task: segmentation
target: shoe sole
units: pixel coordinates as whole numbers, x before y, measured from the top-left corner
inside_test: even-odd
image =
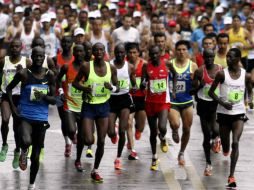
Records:
[[[93,182],[98,183],[103,183],[103,180],[98,181],[94,179],[92,179]]]

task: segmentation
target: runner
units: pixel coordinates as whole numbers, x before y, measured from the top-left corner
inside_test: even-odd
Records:
[[[133,65],[135,69],[135,74],[137,87],[136,91],[130,91],[133,101],[134,107],[131,107],[131,113],[129,117],[127,136],[128,140],[127,147],[130,151],[130,154],[128,158],[130,160],[135,160],[137,156],[137,154],[135,150],[134,151],[133,126],[133,121],[135,117],[135,138],[136,140],[140,140],[143,131],[145,126],[146,118],[146,114],[144,110],[145,108],[145,97],[146,91],[142,91],[139,87],[141,82],[142,70],[143,65],[147,62],[139,56],[140,51],[139,50],[139,45],[136,43],[127,43],[125,47],[126,49],[127,55],[126,60],[127,60],[129,64]]]
[[[184,156],[184,152],[188,143],[190,135],[190,129],[192,124],[193,118],[193,99],[189,92],[191,88],[191,83],[193,75],[197,68],[197,65],[188,58],[188,50],[190,47],[189,41],[181,40],[176,43],[175,50],[176,58],[171,61],[175,70],[176,70],[177,74],[176,94],[176,98],[172,98],[171,105],[171,109],[168,117],[172,131],[172,137],[175,143],[179,143],[180,139],[179,137],[178,130],[180,126],[180,117],[182,120],[183,125],[182,128],[181,147],[178,156],[178,164],[183,166],[185,163]],[[169,78],[172,80],[172,77]]]
[[[71,64],[74,60],[74,55],[73,57],[72,51],[73,41],[71,36],[64,36],[61,41],[61,44],[62,52],[59,52],[56,57],[53,58],[57,72],[59,73],[62,66]],[[64,137],[65,143],[65,151],[64,153],[65,157],[70,157],[71,153],[71,148],[72,144],[67,134],[67,126],[64,121],[64,117],[65,113],[63,105],[63,100],[60,95],[59,92],[64,92],[58,89],[56,95],[56,104],[58,111],[59,116],[61,120],[61,127],[62,133]]]
[[[68,64],[68,63],[62,66],[59,73],[57,81],[58,83],[60,95],[64,101],[64,116],[63,120],[64,124],[67,128],[66,132],[68,136],[71,140],[74,140],[76,134],[76,130],[78,127],[77,144],[77,158],[75,162],[75,166],[78,171],[83,171],[80,160],[84,146],[85,145],[81,143],[80,138],[81,120],[80,116],[82,103],[82,91],[78,90],[73,87],[72,88],[72,83],[76,76],[80,67],[84,61],[84,47],[81,45],[78,45],[74,46],[73,51],[74,61]],[[66,157],[69,157],[71,153],[71,143],[70,146],[70,152],[67,152]],[[63,77],[65,76],[64,82],[63,83],[63,87],[62,85]]]
[[[97,133],[97,148],[96,152],[95,157],[94,167],[91,173],[91,178],[96,182],[103,182],[103,178],[99,175],[98,171],[99,165],[103,156],[104,152],[105,137],[107,133],[108,129],[108,121],[109,113],[110,109],[108,101],[110,97],[110,91],[115,92],[119,91],[116,68],[103,60],[105,49],[104,45],[100,43],[96,43],[93,47],[92,52],[93,50],[94,60],[89,63],[84,63],[81,67],[72,85],[79,90],[83,90],[83,102],[81,114],[82,120],[81,136],[82,143],[88,145],[92,145],[94,142],[93,130],[94,122],[96,123]],[[79,83],[84,77],[85,79],[84,86]],[[112,80],[113,85],[109,84]]]
[[[14,76],[16,72],[31,65],[31,62],[25,57],[21,56],[22,43],[18,38],[14,38],[10,44],[9,51],[9,55],[2,59],[0,63],[0,71],[2,78],[0,83],[2,92],[1,109],[2,122],[1,129],[2,141],[3,139],[2,149],[0,153],[0,161],[4,163],[8,149],[7,139],[9,130],[9,123],[11,112],[10,106],[6,92],[6,88],[8,84],[12,81]],[[20,123],[20,119],[13,115],[13,126],[15,143],[14,158],[12,164],[13,168],[16,169],[18,168],[18,161],[20,152],[20,148],[18,128]],[[18,86],[13,90],[12,97],[13,101],[16,106],[18,106],[20,97],[20,86]]]
[[[192,83],[192,89],[190,90],[190,94],[197,94],[196,98],[197,102],[197,113],[199,116],[204,139],[203,140],[203,146],[206,159],[206,166],[204,172],[204,176],[212,176],[212,168],[210,156],[210,149],[213,148],[213,151],[217,153],[220,152],[220,144],[219,131],[218,126],[216,122],[216,114],[217,102],[213,101],[208,94],[209,88],[210,88],[215,76],[218,71],[222,70],[222,66],[214,64],[214,60],[215,54],[213,49],[208,49],[203,51],[204,63],[199,69],[195,71],[194,76]],[[214,145],[212,148],[210,143],[211,139],[215,139]],[[218,94],[218,90],[215,92]]]
[[[217,120],[219,124],[219,127],[224,157],[230,154],[230,134],[232,131],[232,150],[231,154],[230,175],[229,173],[227,188],[232,189],[237,187],[235,178],[234,177],[235,168],[239,155],[239,142],[241,135],[243,131],[244,121],[247,121],[245,114],[246,113],[244,101],[244,93],[246,89],[248,91],[249,101],[249,106],[253,108],[252,97],[252,85],[251,76],[243,69],[239,66],[239,62],[241,59],[241,52],[238,48],[233,48],[228,51],[227,56],[227,61],[228,67],[221,71],[217,73],[214,81],[209,91],[209,95],[219,104],[217,110]],[[215,92],[218,85],[220,90],[220,94],[218,97]]]
[[[32,51],[32,63],[30,69],[24,69],[20,72],[17,73],[12,81],[7,87],[6,92],[7,92],[13,114],[21,119],[20,128],[20,142],[22,151],[19,160],[19,165],[21,170],[26,170],[27,166],[27,159],[28,149],[31,144],[33,147],[31,158],[30,177],[30,184],[28,189],[35,189],[35,180],[37,173],[39,169],[39,155],[44,142],[46,130],[49,126],[48,121],[48,104],[55,104],[55,96],[54,98],[55,86],[54,75],[52,71],[49,70],[42,67],[43,62],[45,55],[44,50],[40,47],[35,47]],[[21,89],[20,104],[18,109],[15,105],[12,96],[12,92],[15,88],[21,81]]]
[[[160,47],[156,45],[152,45],[154,46],[149,47],[149,55],[150,59],[147,64],[143,65],[142,71],[142,75],[140,88],[145,90],[146,86],[146,82],[148,82],[148,88],[145,103],[145,109],[147,116],[148,122],[150,129],[150,142],[153,156],[152,159],[151,170],[157,170],[158,168],[159,160],[156,152],[157,136],[159,136],[161,143],[161,149],[165,154],[168,150],[168,144],[165,137],[167,130],[166,126],[167,124],[167,118],[168,112],[170,108],[170,99],[168,86],[168,70],[174,71],[173,67],[168,65],[163,59],[160,59],[161,52],[160,51]],[[173,86],[173,97],[174,97],[176,77],[176,73],[172,71],[174,81]]]
[[[114,166],[116,170],[120,170],[122,168],[120,159],[125,143],[126,139],[125,134],[127,130],[128,126],[128,121],[130,112],[130,108],[132,104],[132,99],[129,93],[130,82],[135,89],[136,85],[135,74],[134,66],[129,64],[125,59],[125,48],[123,44],[118,44],[115,48],[114,52],[115,58],[111,63],[116,67],[117,71],[117,76],[120,90],[117,94],[112,92],[109,101],[110,108],[109,123],[109,130],[108,134],[111,138],[116,136],[115,131],[115,127],[116,119],[119,118],[119,129],[118,131],[119,137],[117,155],[117,157],[114,162]],[[137,156],[134,157],[137,159]]]

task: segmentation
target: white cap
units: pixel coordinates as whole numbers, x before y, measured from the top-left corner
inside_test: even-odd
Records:
[[[183,4],[183,1],[181,0],[175,0],[175,4]]]
[[[227,24],[232,24],[233,19],[231,18],[233,17],[226,17],[224,18],[224,22],[225,26]]]
[[[117,10],[117,8],[116,4],[112,3],[111,3],[108,8],[110,9],[108,10]]]
[[[94,13],[95,18],[101,18],[101,14],[100,10],[95,10]]]
[[[159,2],[167,2],[167,0],[159,0]]]
[[[35,4],[33,4],[32,9],[33,10],[41,8],[38,6],[40,5]]]
[[[88,11],[88,18],[95,18],[95,12],[94,11],[90,11],[89,13]]]
[[[223,13],[224,11],[222,7],[221,6],[217,6],[219,7],[216,7],[214,12],[217,13]]]
[[[219,5],[223,8],[228,8],[228,3],[225,1],[223,2]]]
[[[80,28],[76,28],[74,31],[74,36],[81,35],[79,34],[84,35],[85,33],[84,29]]]
[[[49,12],[49,15],[50,19],[56,19],[56,13],[54,12]]]
[[[15,13],[23,13],[24,11],[23,7],[19,6],[18,5],[15,9]]]
[[[111,3],[118,3],[120,1],[118,0],[110,0]]]
[[[134,11],[133,16],[134,17],[141,17],[141,12],[139,11]]]
[[[75,3],[71,3],[70,5],[72,10],[73,8],[74,10],[78,9],[77,5]]]
[[[41,23],[46,22],[50,22],[51,20],[50,15],[47,13],[43,13],[45,14],[41,15],[41,20],[40,21]]]
[[[201,14],[199,17],[198,15],[197,21],[200,22],[201,21],[203,16]]]

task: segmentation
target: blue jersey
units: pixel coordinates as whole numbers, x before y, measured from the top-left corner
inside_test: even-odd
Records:
[[[172,97],[172,93],[170,100],[171,100],[171,104],[175,105],[179,105],[186,104],[193,102],[193,99],[189,92],[192,86],[191,85],[191,80],[192,82],[191,75],[191,66],[192,62],[190,59],[187,64],[184,68],[178,68],[175,63],[175,59],[172,60],[173,66],[177,74],[176,94],[176,98],[174,100]],[[170,84],[170,88],[172,91],[172,84],[173,78],[171,73],[169,77]]]
[[[22,117],[30,120],[41,121],[48,121],[48,103],[43,100],[37,99],[36,95],[35,97],[35,92],[38,91],[42,92],[44,94],[48,94],[48,88],[49,90],[48,84],[48,80],[47,73],[43,79],[38,79],[34,77],[30,70],[27,70],[28,75],[28,79],[27,83],[23,84],[21,87],[21,89],[20,104],[18,109],[21,116]]]

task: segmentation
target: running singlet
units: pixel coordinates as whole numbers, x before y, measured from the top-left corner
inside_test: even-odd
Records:
[[[129,93],[130,81],[129,72],[129,68],[128,63],[126,60],[124,64],[122,67],[123,68],[117,69],[117,74],[118,82],[120,90],[118,93],[113,93],[112,91],[111,95],[121,95]],[[112,61],[111,64],[114,65],[114,61]]]
[[[56,59],[58,71],[60,71],[60,68],[65,64],[66,64],[70,65],[74,60],[74,56],[72,56],[70,60],[64,60],[61,53],[58,53],[57,56],[57,61]],[[56,95],[59,95],[58,88],[56,88]],[[63,78],[63,82],[65,79],[65,75]]]
[[[78,72],[74,67],[73,64],[69,64],[68,67],[68,69],[66,75],[66,79],[63,83],[63,88],[66,99],[66,100],[64,103],[64,110],[69,110],[71,111],[80,113],[81,112],[82,102],[82,91],[78,90],[72,86],[72,82],[73,82]]]
[[[57,49],[57,45],[58,41],[56,40],[58,40],[55,34],[53,29],[50,29],[50,33],[48,34],[46,34],[42,29],[41,31],[41,35],[40,35],[43,40],[44,40],[45,44],[45,53],[50,57],[54,57],[56,55]]]
[[[27,73],[28,77],[27,83],[22,85],[21,87],[21,91],[20,104],[18,109],[21,116],[22,117],[30,120],[41,121],[48,121],[48,103],[42,100],[36,98],[35,94],[35,91],[40,91],[44,94],[48,94],[49,89],[48,84],[48,76],[49,70],[45,69],[46,70],[46,74],[43,79],[39,79],[35,78],[29,69],[27,69]]]
[[[166,66],[165,61],[162,61],[161,59],[161,64],[158,66],[151,65],[153,64],[149,62],[147,66],[147,71],[149,79],[148,84],[148,88],[146,98],[146,102],[161,103],[169,103],[170,101],[169,91],[168,84],[168,69]]]
[[[224,71],[225,79],[223,83],[221,84],[220,85],[220,98],[221,98],[223,102],[228,102],[233,103],[233,107],[232,110],[228,110],[219,104],[217,108],[217,113],[220,113],[229,115],[233,115],[242,114],[246,113],[245,108],[244,102],[245,82],[246,71],[245,70],[241,68],[241,74],[239,78],[237,79],[232,79],[229,73],[228,68],[226,68],[222,71]]]
[[[141,79],[142,73],[142,69],[144,62],[141,58],[140,60],[136,67],[135,72],[136,81],[137,89],[135,93],[130,92],[131,96],[144,97],[146,95],[146,91],[144,90],[145,91],[140,90]]]
[[[176,93],[176,97],[175,99],[171,99],[171,104],[178,105],[187,104],[193,102],[193,99],[189,92],[191,88],[191,68],[192,62],[190,59],[184,68],[179,68],[176,66],[175,59],[172,60],[172,61],[174,69],[176,70],[177,76]],[[173,85],[172,83],[173,79],[172,75],[169,75],[170,85],[170,91],[172,92]]]
[[[106,82],[110,83],[111,81],[111,71],[110,64],[107,62],[105,62],[106,66],[106,75],[102,77],[98,76],[95,72],[94,67],[94,62],[92,61],[90,61],[90,70],[89,75],[87,81],[85,81],[84,85],[87,86],[89,86],[89,84],[92,88],[92,92],[90,98],[91,98],[90,102],[89,100],[86,100],[84,101],[90,104],[101,104],[107,102],[110,97],[110,90],[104,87],[104,83]]]
[[[243,27],[242,26],[237,34],[233,33],[233,29],[230,29],[229,32],[229,43],[231,48],[233,48],[239,46],[246,46],[247,44],[247,42],[245,38],[246,37],[244,31]],[[241,50],[242,55],[243,59],[245,56],[246,58],[248,54],[248,50]]]
[[[20,65],[23,67],[21,68],[26,68],[26,57],[24,57],[22,56],[19,62],[15,64],[14,64],[10,61],[10,57],[9,56],[5,56],[3,71],[2,82],[1,89],[5,94],[6,92],[6,88],[8,84],[12,81],[17,71],[17,66]],[[20,82],[12,91],[12,95],[20,95]]]
[[[224,68],[228,67],[227,66],[226,56],[225,58],[223,58],[219,57],[218,54],[218,53],[215,54],[214,63],[223,67]]]
[[[205,85],[199,90],[197,94],[198,98],[199,98],[206,101],[213,101],[213,100],[208,94],[209,91],[212,84],[214,80],[215,79],[210,78],[210,77],[206,68],[204,64],[202,67],[203,67],[203,78],[202,80],[204,81]],[[217,69],[215,73],[216,73],[221,70],[222,70],[222,68],[219,64],[217,68]],[[217,87],[215,91],[215,93],[218,97],[219,95],[219,88]]]
[[[30,34],[26,34],[24,30],[24,28],[21,33],[21,35],[20,39],[22,43],[22,47],[21,54],[24,56],[28,57],[30,56],[32,52],[32,47],[31,49],[32,42],[35,36],[35,34],[34,30],[31,30]]]

